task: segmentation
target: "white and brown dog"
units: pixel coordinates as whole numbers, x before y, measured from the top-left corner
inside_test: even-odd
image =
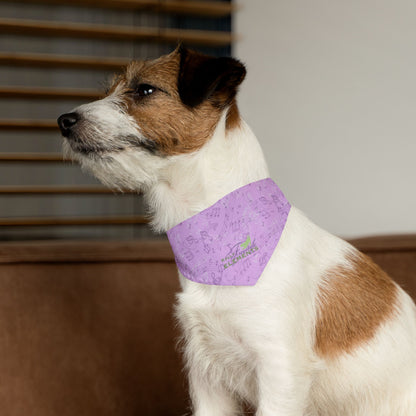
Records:
[[[184,333],[186,366],[188,370],[193,411],[195,416],[229,416],[239,414],[241,402],[249,402],[260,416],[416,416],[416,309],[410,297],[368,258],[340,239],[319,228],[292,206],[279,243],[257,284],[253,286],[213,286],[193,282],[180,275],[182,291],[178,296],[177,315]],[[78,108],[58,118],[67,153],[109,187],[142,191],[151,212],[153,227],[161,233],[210,206],[235,189],[269,176],[264,157],[255,136],[239,115],[235,99],[238,87],[245,77],[245,66],[231,58],[212,58],[181,47],[172,53],[152,61],[132,62],[123,74],[116,79],[105,98]]]

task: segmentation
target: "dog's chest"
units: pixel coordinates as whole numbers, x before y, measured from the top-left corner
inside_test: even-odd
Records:
[[[177,305],[177,316],[182,327],[185,349],[185,354],[188,365],[202,374],[209,380],[223,383],[225,387],[231,386],[247,395],[254,371],[254,365],[255,359],[245,339],[244,333],[241,327],[241,317],[233,308],[202,304],[196,301],[190,301],[189,297],[182,294]]]

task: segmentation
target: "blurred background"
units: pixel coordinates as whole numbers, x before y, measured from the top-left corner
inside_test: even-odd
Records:
[[[416,3],[408,0],[335,0],[295,1],[238,0],[240,7],[235,15],[233,28],[242,39],[235,42],[233,52],[248,65],[248,77],[241,89],[240,106],[243,114],[261,141],[273,177],[291,202],[306,213],[314,222],[333,233],[345,237],[416,232],[416,28],[413,17],[416,12]]]

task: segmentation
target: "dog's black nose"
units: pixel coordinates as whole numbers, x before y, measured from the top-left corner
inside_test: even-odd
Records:
[[[78,122],[80,118],[78,114],[74,112],[70,113],[67,113],[60,116],[57,120],[60,129],[62,134],[64,137],[68,137],[74,125]]]

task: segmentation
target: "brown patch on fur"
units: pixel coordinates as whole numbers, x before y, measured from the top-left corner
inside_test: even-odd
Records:
[[[231,130],[240,126],[241,119],[240,116],[239,110],[237,106],[236,101],[234,98],[228,110],[226,118],[226,128],[227,130]]]
[[[321,287],[318,296],[319,307],[316,326],[316,335],[315,348],[319,355],[333,358],[343,353],[349,353],[355,348],[370,340],[381,325],[394,315],[397,296],[397,288],[389,276],[378,267],[369,257],[357,252],[357,254],[349,256],[350,266],[340,265],[328,271],[325,277],[325,282]]]
[[[117,80],[117,84],[110,89],[114,93],[124,95],[123,100],[126,104],[128,113],[135,118],[142,134],[146,139],[154,143],[158,153],[165,155],[172,155],[192,152],[201,148],[212,135],[221,116],[222,110],[217,108],[208,100],[193,109],[184,105],[180,99],[177,87],[177,82],[180,60],[179,54],[175,51],[171,54],[152,61],[132,62],[127,68],[123,77]],[[153,94],[147,97],[136,99],[131,91],[140,84],[148,84],[158,88]]]
[[[193,152],[201,148],[212,136],[223,111],[228,106],[224,103],[227,98],[225,92],[223,102],[221,94],[206,100],[194,107],[189,107],[182,102],[178,90],[178,77],[181,60],[179,48],[172,53],[152,61],[134,61],[126,69],[125,73],[115,79],[108,93],[118,95],[124,103],[128,113],[136,120],[142,134],[158,153],[164,155],[173,155]],[[241,121],[235,99],[232,99],[226,118],[226,128],[231,129],[237,127]],[[135,98],[133,90],[141,84],[148,84],[156,88],[155,92],[147,97]]]

